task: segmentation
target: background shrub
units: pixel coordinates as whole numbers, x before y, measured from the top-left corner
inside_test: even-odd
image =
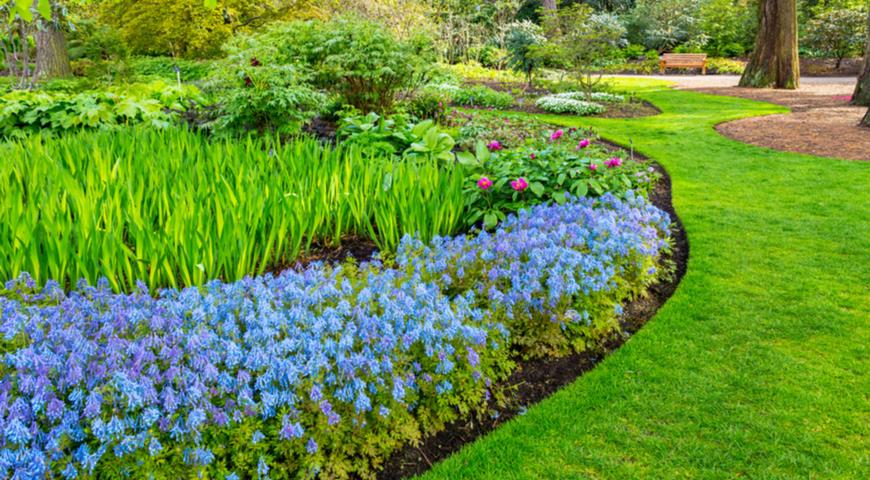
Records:
[[[823,11],[805,25],[804,45],[813,53],[819,56],[825,56],[836,60],[835,68],[839,69],[843,59],[853,55],[860,55],[866,42],[867,16],[866,9],[858,8],[841,8],[833,10]]]
[[[264,33],[236,40],[228,49],[232,53],[246,51],[266,63],[270,62],[281,65],[296,65],[306,73],[315,87],[337,94],[348,104],[366,113],[373,111],[380,113],[390,111],[399,92],[412,89],[426,80],[434,57],[434,47],[424,39],[398,40],[378,24],[356,19],[340,18],[326,22],[293,22],[274,25]]]
[[[304,125],[324,109],[327,99],[325,95],[312,89],[304,80],[295,67],[288,65],[262,65],[255,57],[235,69],[229,68],[219,90],[212,90],[217,102],[216,119],[208,125],[221,135],[237,135],[252,131],[261,134],[272,134],[287,135],[300,133]]]

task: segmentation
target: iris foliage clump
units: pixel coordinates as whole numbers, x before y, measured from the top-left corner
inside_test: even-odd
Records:
[[[114,291],[131,291],[139,279],[151,288],[201,285],[211,279],[233,280],[288,265],[313,246],[337,246],[344,236],[361,236],[373,240],[380,249],[394,250],[405,233],[425,239],[454,233],[461,222],[463,169],[425,157],[402,162],[350,148],[325,146],[309,138],[282,143],[271,138],[213,141],[186,130],[174,129],[163,131],[140,129],[70,135],[55,140],[38,135],[0,146],[0,229],[0,277],[11,278],[28,271],[40,286],[51,278],[65,287],[83,278],[91,282],[105,276]]]
[[[657,276],[657,259],[667,247],[668,216],[638,195],[627,194],[623,200],[608,194],[596,199],[573,199],[563,205],[541,205],[507,218],[496,232],[421,241],[410,236],[403,239],[392,261],[332,266],[322,264],[233,282],[210,281],[204,287],[162,291],[154,298],[142,282],[132,294],[114,294],[105,280],[92,287],[83,281],[69,295],[54,281],[41,288],[26,274],[8,283],[0,299],[0,324],[5,350],[0,387],[0,473],[24,479],[125,475],[134,478],[200,474],[219,479],[370,475],[392,451],[464,415],[483,412],[490,398],[499,396],[498,381],[506,377],[516,356],[538,356],[591,348],[617,327],[621,301],[641,293]]]

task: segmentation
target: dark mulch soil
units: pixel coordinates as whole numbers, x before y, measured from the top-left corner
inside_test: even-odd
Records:
[[[360,262],[371,260],[374,254],[379,250],[375,243],[369,239],[355,236],[350,236],[341,238],[340,246],[333,246],[313,245],[309,251],[295,260],[292,265],[284,265],[273,270],[278,272],[293,267],[301,269],[315,262],[319,262],[333,264],[338,264],[351,259]]]
[[[419,446],[408,446],[397,452],[388,461],[384,469],[377,477],[382,480],[402,479],[425,472],[436,462],[446,458],[477,438],[493,430],[522,412],[528,407],[543,400],[584,373],[590,370],[605,357],[623,344],[651,318],[673,293],[686,272],[689,253],[689,246],[686,233],[672,205],[671,196],[671,181],[665,170],[655,163],[654,168],[663,176],[650,198],[655,205],[669,213],[673,221],[674,248],[672,253],[662,261],[675,263],[675,272],[669,280],[655,285],[648,291],[649,295],[628,303],[621,321],[623,332],[607,340],[598,351],[561,357],[518,362],[517,369],[506,382],[508,394],[508,406],[499,408],[497,418],[473,418],[461,420],[449,425],[447,429],[423,440]]]
[[[329,144],[335,144],[338,126],[337,122],[326,120],[320,117],[315,117],[312,121],[303,127],[303,131],[313,136],[322,142]]]

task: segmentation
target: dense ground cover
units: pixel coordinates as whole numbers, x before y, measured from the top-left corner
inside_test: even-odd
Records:
[[[727,478],[738,476],[762,478],[866,478],[870,437],[867,381],[870,302],[865,285],[870,284],[870,223],[862,220],[870,217],[870,165],[777,152],[746,145],[719,136],[712,127],[717,123],[751,115],[783,112],[782,108],[752,101],[669,90],[659,82],[630,83],[647,89],[639,94],[665,111],[657,117],[627,120],[576,120],[552,116],[545,119],[567,125],[594,125],[606,137],[627,145],[631,140],[640,151],[660,161],[672,175],[674,202],[689,236],[691,251],[688,273],[674,296],[653,320],[616,353],[572,385],[436,467],[422,478]]]
[[[337,266],[315,264],[306,269],[232,283],[210,282],[204,289],[166,290],[154,299],[142,285],[131,295],[114,295],[104,281],[96,288],[83,285],[68,295],[53,282],[41,290],[26,276],[7,283],[0,301],[5,357],[0,385],[1,474],[24,479],[130,475],[134,477],[204,474],[214,478],[286,478],[322,474],[329,477],[368,476],[393,449],[464,415],[484,413],[491,395],[500,396],[497,384],[510,370],[515,356],[555,355],[588,349],[617,328],[622,300],[640,295],[658,276],[657,259],[667,245],[668,215],[630,192],[624,201],[608,194],[598,199],[576,199],[561,205],[542,205],[507,218],[493,234],[483,231],[469,237],[437,238],[430,245],[406,236],[393,262]]]

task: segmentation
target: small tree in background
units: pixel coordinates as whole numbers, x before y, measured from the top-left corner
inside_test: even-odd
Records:
[[[505,37],[505,46],[509,53],[508,64],[514,71],[525,73],[528,86],[532,88],[534,71],[541,66],[541,59],[535,55],[535,49],[539,47],[546,42],[542,29],[538,24],[529,21],[515,22],[508,25]]]
[[[547,47],[541,50],[550,63],[563,66],[572,73],[589,97],[593,91],[602,78],[600,70],[606,60],[614,57],[618,50],[626,45],[626,30],[616,15],[604,13],[596,13],[587,5],[575,4],[557,11],[544,11],[542,18],[545,32],[554,32]]]
[[[804,45],[830,58],[836,59],[835,69],[839,69],[843,59],[859,53],[865,40],[866,25],[864,12],[859,9],[840,8],[821,12],[816,18],[809,21],[806,27],[806,35]]]

